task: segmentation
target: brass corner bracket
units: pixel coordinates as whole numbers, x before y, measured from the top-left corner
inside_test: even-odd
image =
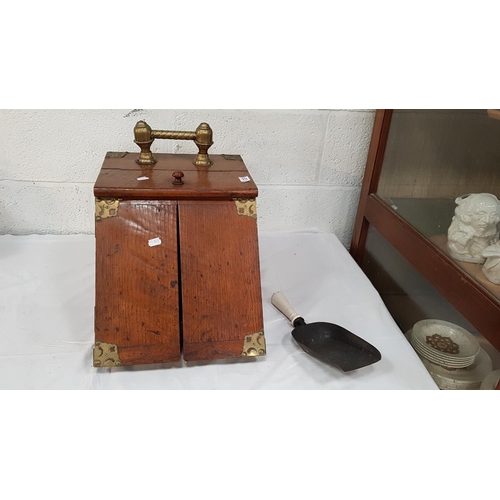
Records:
[[[257,220],[257,216],[256,199],[246,199],[237,198],[233,199],[235,203],[238,215],[250,217]]]
[[[122,366],[123,364],[119,356],[118,347],[116,344],[112,344],[96,341],[93,350],[93,367],[113,367]]]
[[[243,348],[240,354],[241,357],[254,356],[260,356],[266,354],[266,344],[263,330],[253,334],[245,336]]]
[[[95,203],[95,220],[96,222],[106,218],[112,217],[116,217],[118,214],[118,210],[120,199],[108,199],[96,198]]]
[[[141,148],[141,152],[136,162],[141,165],[155,165],[157,161],[151,152],[151,145],[155,139],[189,140],[193,140],[198,147],[199,151],[193,163],[194,165],[207,167],[213,164],[208,155],[208,149],[213,145],[213,131],[207,123],[201,123],[194,132],[153,130],[145,121],[138,121],[134,129],[135,143]]]

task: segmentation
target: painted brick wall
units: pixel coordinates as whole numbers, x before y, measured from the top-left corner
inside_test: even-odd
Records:
[[[154,129],[194,130],[199,123],[207,121],[214,131],[214,144],[209,152],[216,154],[241,154],[252,176],[259,187],[258,210],[258,224],[261,232],[315,227],[336,234],[347,248],[350,241],[375,111],[366,110],[0,110],[0,234],[49,234],[92,233],[94,212],[92,188],[106,151],[137,151],[133,138],[133,128],[138,119],[145,119]],[[197,147],[190,141],[155,141],[152,151],[195,153]]]

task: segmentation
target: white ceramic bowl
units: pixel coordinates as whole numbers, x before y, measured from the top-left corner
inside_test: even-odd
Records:
[[[480,345],[476,338],[469,332],[463,328],[450,322],[434,319],[418,321],[412,328],[411,339],[412,344],[419,354],[430,359],[433,363],[442,364],[446,366],[457,368],[469,366],[474,360],[480,350]]]

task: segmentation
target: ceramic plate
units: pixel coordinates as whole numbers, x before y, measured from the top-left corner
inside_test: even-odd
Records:
[[[411,337],[410,342],[414,348],[419,354],[427,359],[433,363],[451,368],[463,368],[469,366],[474,362],[475,356],[465,357],[458,360],[454,359],[452,360],[445,358],[437,356],[434,351],[427,349],[419,343],[415,341],[415,339]]]
[[[491,373],[492,367],[492,361],[490,357],[484,349],[480,348],[479,352],[474,361],[470,366],[464,368],[450,369],[431,362],[427,359],[417,353],[422,362],[440,389],[473,389],[479,389],[481,384],[487,375]],[[409,342],[412,337],[412,329],[404,334]],[[498,376],[500,379],[500,369]]]
[[[475,356],[466,356],[459,358],[449,358],[444,357],[431,347],[429,347],[423,344],[412,334],[410,338],[410,342],[417,352],[433,362],[436,362],[437,364],[441,364],[441,362],[446,362],[446,366],[455,367],[464,367],[469,365],[473,363]]]
[[[479,386],[484,379],[492,370],[492,363],[491,359],[484,349],[480,348],[480,351],[473,364],[468,367],[459,369],[448,369],[430,362],[424,358],[420,357],[423,363],[431,374],[451,384],[458,385],[469,385],[471,384]]]
[[[466,364],[478,354],[480,350],[480,346],[477,340],[472,334],[461,327],[452,323],[440,320],[432,319],[417,322],[412,329],[412,336],[415,344],[420,346],[424,352],[428,352],[433,354],[435,359],[443,360],[450,363]]]
[[[485,377],[480,386],[481,391],[482,390],[495,390],[499,380],[500,380],[500,369],[498,369],[491,372]]]

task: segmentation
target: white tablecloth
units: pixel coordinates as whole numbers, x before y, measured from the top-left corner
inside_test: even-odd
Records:
[[[436,385],[393,320],[376,291],[336,237],[316,230],[260,233],[259,237],[267,356],[262,357],[199,363],[184,363],[96,369],[92,365],[94,286],[94,237],[90,235],[60,235],[0,236],[0,389],[437,389]],[[271,294],[281,290],[307,322],[326,321],[342,325],[374,345],[382,352],[382,360],[376,364],[348,373],[324,364],[304,353],[292,338],[290,324],[270,303]]]

